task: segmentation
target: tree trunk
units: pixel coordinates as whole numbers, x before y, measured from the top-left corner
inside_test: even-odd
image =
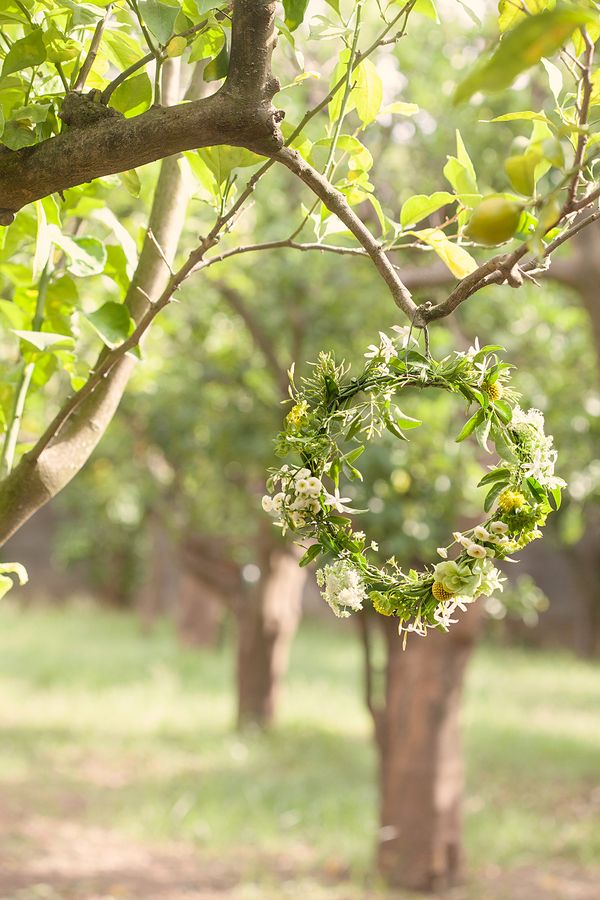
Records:
[[[263,554],[262,576],[255,589],[242,598],[238,613],[238,645],[237,668],[238,702],[238,728],[253,724],[264,728],[271,724],[275,712],[281,680],[287,668],[290,647],[300,618],[302,596],[306,580],[306,570],[298,566],[297,557],[287,549],[270,546]]]
[[[463,766],[459,727],[459,715],[465,669],[478,635],[481,610],[472,606],[450,633],[430,632],[426,638],[410,635],[405,651],[394,619],[383,620],[387,653],[385,680],[385,705],[377,710],[370,704],[374,717],[380,768],[380,833],[378,849],[378,868],[386,882],[395,887],[422,891],[444,889],[460,881],[463,864],[461,805],[463,786]]]
[[[193,573],[184,567],[178,579],[175,616],[178,638],[183,645],[198,648],[214,647],[217,642],[220,626],[223,616],[223,602],[215,589],[201,580]]]

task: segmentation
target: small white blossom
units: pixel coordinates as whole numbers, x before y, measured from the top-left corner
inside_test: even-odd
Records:
[[[283,509],[285,499],[285,495],[283,492],[279,492],[272,497],[273,504],[272,508],[275,513],[280,513]]]
[[[480,525],[474,528],[472,533],[474,538],[480,541],[486,541],[490,539],[490,535],[486,528]]]
[[[506,523],[499,521],[495,521],[490,524],[489,529],[493,534],[500,535],[505,535],[508,531],[508,526]]]
[[[266,495],[262,497],[262,508],[265,512],[269,513],[273,511],[273,499],[270,495]]]
[[[473,543],[466,544],[466,551],[468,555],[472,557],[477,559],[481,559],[486,557],[486,549],[477,544]]]
[[[353,532],[353,537],[357,540],[364,540],[366,536],[365,532],[361,531],[355,531],[357,532]]]
[[[441,558],[446,559],[448,558],[448,553],[445,547],[438,547],[436,552]]]
[[[308,493],[313,495],[317,495],[321,492],[322,488],[322,484],[319,478],[312,476],[306,479],[307,485],[307,489]]]
[[[290,517],[293,525],[296,529],[304,527],[306,521],[303,515],[299,511],[293,510]]]
[[[370,548],[374,551],[378,551],[379,549],[379,545],[376,541],[372,540],[370,543]]]
[[[333,509],[340,513],[349,512],[357,512],[352,508],[344,504],[352,502],[352,498],[348,497],[341,497],[338,487],[333,495],[328,493],[325,494],[325,503]]]
[[[295,485],[296,491],[301,494],[305,494],[309,493],[309,479],[303,477],[301,478],[296,478]]]
[[[461,532],[457,531],[453,532],[452,536],[455,542],[459,542],[460,543],[463,536]]]
[[[302,468],[296,472],[294,478],[295,476],[296,483],[300,479],[308,479],[311,475],[311,471],[307,468]]]

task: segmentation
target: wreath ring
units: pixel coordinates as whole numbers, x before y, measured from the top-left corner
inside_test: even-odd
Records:
[[[378,613],[399,618],[399,631],[425,634],[430,627],[449,629],[456,609],[503,588],[501,574],[492,561],[505,558],[541,536],[541,529],[553,508],[558,509],[564,481],[553,474],[557,455],[551,435],[545,435],[543,414],[538,410],[522,411],[516,393],[509,387],[511,366],[498,357],[499,346],[470,347],[467,352],[456,352],[438,361],[411,348],[411,329],[394,325],[392,338],[380,331],[380,343],[369,347],[361,374],[350,378],[350,367],[336,362],[332,353],[320,353],[311,375],[296,385],[290,369],[290,393],[293,405],[276,440],[276,455],[283,457],[293,453],[301,462],[270,470],[262,508],[276,518],[275,524],[299,535],[301,542],[312,541],[300,561],[303,566],[323,555],[325,565],[316,572],[322,595],[337,616],[346,617],[370,600]],[[455,440],[461,442],[473,434],[487,451],[491,442],[499,458],[477,486],[488,486],[482,523],[464,532],[454,532],[448,546],[437,548],[441,561],[419,570],[404,571],[393,558],[380,565],[372,558],[378,546],[358,530],[346,514],[360,512],[347,505],[351,500],[340,495],[340,476],[363,479],[355,465],[367,442],[387,429],[397,438],[407,440],[403,431],[423,423],[403,414],[394,403],[396,394],[406,387],[432,387],[463,395],[469,407],[476,406]]]

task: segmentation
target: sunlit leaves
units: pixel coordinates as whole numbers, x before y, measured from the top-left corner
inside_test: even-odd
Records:
[[[455,201],[455,196],[445,191],[438,191],[431,195],[427,195],[419,194],[409,198],[402,206],[400,217],[400,221],[403,228],[414,225],[426,218],[434,212]]]
[[[127,79],[117,87],[111,97],[111,106],[121,112],[127,117],[135,116],[148,109],[152,102],[152,85],[147,74],[143,72]]]
[[[45,61],[47,53],[41,28],[35,27],[21,39],[14,42],[4,59],[2,70],[2,77],[24,69],[39,65]]]
[[[285,25],[293,32],[303,21],[309,0],[283,0],[283,4],[285,13]]]
[[[590,13],[580,9],[561,7],[524,18],[509,31],[505,35],[491,56],[484,57],[458,86],[454,96],[454,103],[466,102],[477,91],[500,91],[510,86],[519,74],[539,62],[542,57],[550,56],[559,50],[578,27],[595,21]]]
[[[462,279],[473,272],[477,267],[477,262],[463,247],[450,240],[442,229],[430,228],[412,232],[416,236],[423,242],[431,247],[456,278]]]
[[[169,3],[159,0],[138,0],[139,9],[145,24],[153,35],[157,38],[160,44],[166,44],[173,31],[174,25],[179,9],[179,3]]]
[[[123,342],[130,335],[133,325],[128,309],[122,304],[109,301],[93,312],[87,314],[86,318],[108,348],[114,348]]]

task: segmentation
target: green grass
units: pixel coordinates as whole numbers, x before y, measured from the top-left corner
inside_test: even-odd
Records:
[[[272,733],[236,735],[230,727],[234,717],[232,658],[228,647],[201,653],[180,648],[166,625],[145,636],[131,616],[84,609],[19,611],[4,605],[0,612],[0,705],[4,730],[0,748],[0,792],[34,795],[37,812],[54,815],[68,796],[85,796],[84,818],[142,838],[192,841],[215,858],[234,858],[240,847],[266,859],[270,854],[311,859],[312,864],[349,870],[357,879],[369,871],[376,830],[376,771],[369,721],[361,701],[361,656],[353,630],[326,623],[305,623],[295,645],[277,727]],[[549,859],[582,866],[600,860],[600,826],[594,819],[594,789],[597,801],[600,748],[600,669],[568,655],[482,646],[469,672],[464,718],[468,776],[466,835],[471,868],[477,871],[494,864],[507,869],[520,865],[543,866]]]

